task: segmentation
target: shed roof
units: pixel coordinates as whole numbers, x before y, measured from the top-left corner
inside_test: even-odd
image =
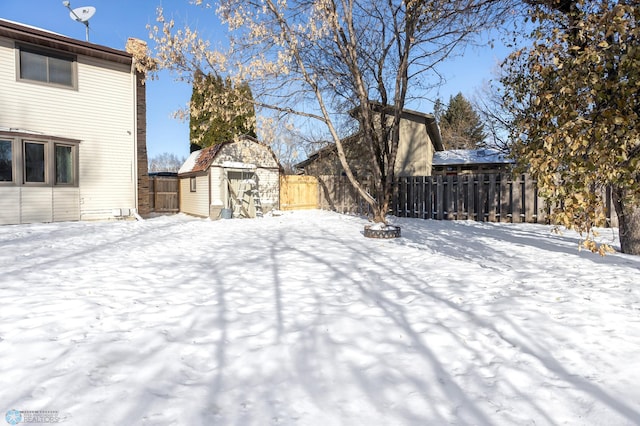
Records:
[[[277,159],[271,148],[252,137],[247,135],[240,135],[237,139],[231,140],[210,146],[197,151],[192,152],[185,162],[181,167],[178,172],[179,175],[190,173],[197,173],[206,171],[212,164],[217,155],[219,154],[224,146],[231,144],[240,140],[246,140],[255,143],[270,151],[277,163]]]
[[[510,164],[515,162],[503,153],[495,149],[483,148],[485,149],[463,150],[450,150],[435,152],[433,158],[433,166],[455,165],[468,164]]]

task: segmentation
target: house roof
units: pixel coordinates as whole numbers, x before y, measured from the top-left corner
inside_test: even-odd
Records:
[[[417,112],[412,110],[404,109],[401,114],[402,118],[409,119],[409,120],[423,122],[426,127],[428,135],[434,147],[435,151],[443,151],[444,147],[442,141],[439,127],[437,123],[434,115],[426,113]],[[338,151],[334,143],[329,143],[328,145],[310,154],[307,159],[295,164],[296,168],[302,169],[319,158]],[[357,139],[358,133],[343,139],[343,142],[346,142]],[[378,103],[372,103],[375,109],[380,109],[381,105]],[[350,115],[354,116],[357,109],[350,111]],[[385,107],[391,111],[391,106]]]
[[[133,59],[131,54],[124,51],[67,37],[53,32],[3,19],[0,19],[0,37],[6,37],[18,41],[53,49],[96,58],[127,65],[132,64]]]
[[[435,117],[433,114],[425,113],[420,112],[408,109],[403,109],[401,115],[402,118],[414,121],[424,122],[428,134],[436,151],[441,151],[445,149],[441,138],[440,130]],[[391,114],[393,111],[393,105],[387,105],[383,106],[380,102],[370,102],[373,110],[379,111],[383,109]],[[350,115],[355,116],[359,107],[357,107],[350,111]]]
[[[240,140],[248,140],[264,147],[269,150],[276,160],[277,162],[277,159],[271,148],[252,137],[247,135],[241,135],[237,139],[231,140],[210,146],[197,151],[192,152],[185,162],[180,168],[178,172],[179,175],[203,172],[207,170],[211,165],[224,146],[231,144]]]
[[[515,162],[506,156],[506,154],[494,149],[483,148],[485,149],[465,150],[451,150],[435,152],[433,158],[433,166],[455,165],[470,164],[510,164]]]

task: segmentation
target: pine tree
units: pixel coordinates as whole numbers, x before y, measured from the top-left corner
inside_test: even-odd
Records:
[[[444,146],[448,149],[473,149],[483,146],[487,136],[484,130],[484,125],[481,121],[479,116],[469,101],[460,92],[456,95],[450,97],[446,110],[443,110],[442,102],[438,99],[434,108],[436,118],[439,122]]]

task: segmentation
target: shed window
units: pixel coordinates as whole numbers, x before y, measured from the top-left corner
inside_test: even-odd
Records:
[[[45,143],[29,142],[24,142],[24,178],[25,183],[45,183]]]
[[[8,140],[0,140],[0,182],[13,182],[13,156],[12,141]]]
[[[72,87],[74,86],[74,58],[47,52],[24,47],[19,47],[19,53],[20,57],[19,62],[19,73],[20,79],[42,82],[57,85]]]
[[[196,192],[196,177],[191,177],[190,180],[190,192]]]

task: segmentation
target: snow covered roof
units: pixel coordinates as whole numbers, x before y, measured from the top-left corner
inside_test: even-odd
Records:
[[[84,55],[122,64],[130,65],[132,62],[132,55],[124,51],[101,45],[75,39],[40,28],[4,19],[0,19],[0,37],[6,37],[14,40],[37,45],[52,49]]]
[[[498,150],[485,148],[484,149],[466,150],[448,150],[435,152],[433,158],[433,166],[446,165],[469,164],[493,164],[497,163],[508,164],[513,163],[514,161]]]
[[[3,20],[9,23],[13,24],[17,26],[21,26],[27,28],[43,32],[50,33],[50,34],[62,37],[68,37],[64,35],[59,33],[58,33],[42,28],[15,21],[3,18]]]
[[[206,170],[222,147],[224,145],[229,142],[224,142],[226,143],[216,144],[211,146],[197,151],[192,152],[185,162],[178,171],[178,174],[194,172],[201,172]]]
[[[253,137],[246,135],[241,135],[236,139],[224,142],[207,147],[197,151],[192,152],[183,165],[179,169],[178,174],[205,172],[210,167],[217,156],[225,146],[242,140],[249,141],[262,146],[267,149],[275,162],[277,163],[277,159],[269,146],[262,143]],[[246,168],[250,165],[241,162],[235,161],[230,162],[226,161],[223,165],[225,167]],[[251,165],[252,168],[256,166]]]
[[[30,134],[42,134],[42,132],[27,130],[28,129],[14,128],[0,126],[0,131],[3,132],[21,133]]]

